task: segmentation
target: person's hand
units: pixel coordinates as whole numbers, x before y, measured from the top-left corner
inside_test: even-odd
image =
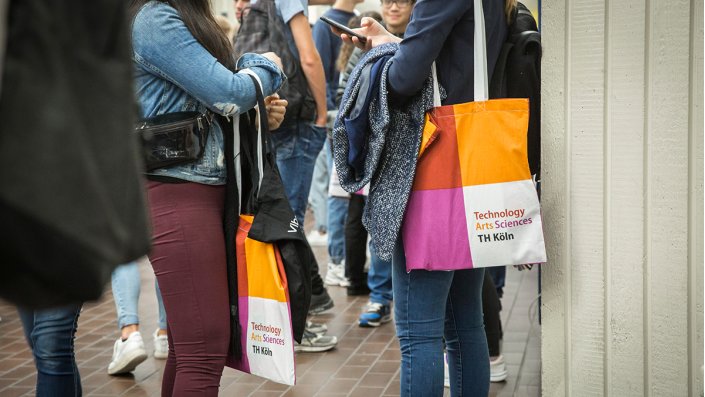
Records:
[[[330,27],[335,34],[339,35],[344,42],[351,44],[366,51],[385,43],[396,42],[401,42],[402,39],[390,33],[378,22],[374,18],[364,17],[361,22],[361,27],[352,30],[367,38],[366,42],[364,44],[356,37],[352,37],[333,27]]]
[[[284,119],[288,102],[287,100],[279,98],[278,94],[274,94],[265,98],[265,105],[267,113],[267,119],[270,132],[271,131],[276,130],[280,126]]]
[[[324,115],[317,115],[316,120],[315,118],[314,124],[316,127],[323,128],[327,128],[327,113],[322,114]]]
[[[283,67],[282,62],[279,56],[273,52],[268,52],[261,54],[264,57],[275,63],[280,70],[283,70]]]

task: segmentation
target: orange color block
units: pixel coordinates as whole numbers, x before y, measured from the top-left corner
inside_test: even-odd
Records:
[[[462,186],[458,153],[458,144],[452,106],[445,106],[434,109],[426,115],[426,120],[418,162],[412,190],[424,190],[457,188]]]
[[[527,137],[529,114],[528,99],[501,99],[482,102],[471,102],[453,106],[455,110],[455,119],[463,187],[531,179],[528,165],[527,148]]]

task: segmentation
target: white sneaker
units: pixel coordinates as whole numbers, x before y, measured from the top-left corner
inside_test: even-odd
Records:
[[[167,335],[159,335],[159,329],[156,329],[153,335],[154,345],[154,359],[166,359],[168,356],[168,339]]]
[[[127,373],[133,371],[136,367],[138,365],[147,359],[147,354],[140,332],[137,331],[130,334],[127,340],[123,341],[119,337],[114,345],[114,349],[111,363],[109,364],[108,371],[108,375],[114,375]]]
[[[350,286],[350,282],[345,276],[345,269],[344,262],[340,264],[328,263],[328,270],[326,275],[325,282],[328,285],[345,287]]]
[[[507,380],[508,373],[504,359],[502,355],[499,355],[494,361],[490,360],[490,382],[501,382]]]
[[[449,373],[449,369],[447,357],[447,353],[445,351],[444,354],[444,387],[449,388],[450,388]]]
[[[323,233],[315,229],[310,232],[306,236],[308,241],[311,246],[327,246],[328,242],[328,238],[327,233],[323,232]]]

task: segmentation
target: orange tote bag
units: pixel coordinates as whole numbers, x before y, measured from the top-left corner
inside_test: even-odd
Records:
[[[528,99],[504,99],[488,100],[486,49],[484,19],[481,0],[474,0],[476,20],[475,29],[474,102],[442,106],[437,82],[435,62],[433,66],[434,90],[434,108],[427,112],[415,177],[402,228],[407,270],[455,270],[496,266],[543,263],[546,259],[539,200],[529,169],[527,151],[527,137],[529,114]]]

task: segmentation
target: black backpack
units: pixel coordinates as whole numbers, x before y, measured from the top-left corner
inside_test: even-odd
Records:
[[[287,35],[288,27],[276,10],[275,0],[260,0],[252,2],[248,12],[244,15],[241,27],[237,35],[234,47],[236,58],[245,53],[256,53],[275,52],[281,59],[287,80],[278,93],[280,97],[288,101],[286,114],[282,126],[290,126],[298,120],[313,121],[316,115],[316,107],[314,98],[309,88],[307,80],[300,66],[300,61],[291,47]]]
[[[529,166],[532,174],[540,176],[540,151],[541,147],[540,126],[540,116],[541,46],[541,37],[535,20],[532,14],[522,3],[518,3],[511,21],[507,39],[503,46],[493,72],[489,94],[491,98],[529,98],[530,115],[527,138]]]

